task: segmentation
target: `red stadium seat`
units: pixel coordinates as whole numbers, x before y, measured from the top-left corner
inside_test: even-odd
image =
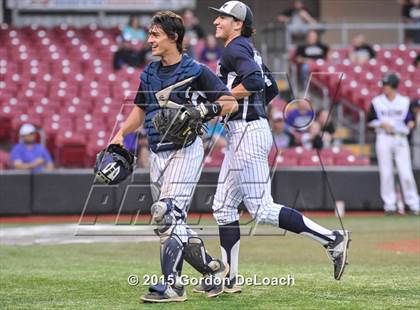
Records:
[[[62,166],[67,167],[83,167],[85,162],[86,142],[83,136],[75,133],[71,131],[64,131],[57,134],[55,142],[57,147],[55,154],[55,158]]]
[[[9,164],[9,153],[4,151],[0,150],[0,170],[8,168]]]
[[[214,148],[211,152],[212,153],[207,154],[204,159],[204,167],[210,168],[211,167],[220,167],[222,164],[225,154],[225,149],[218,148]]]
[[[336,157],[335,164],[337,166],[365,166],[370,164],[369,158],[367,157],[358,157],[354,155],[350,155],[346,156],[341,156],[337,158]]]
[[[271,167],[283,167],[298,166],[298,162],[299,163],[297,158],[288,157],[284,157],[280,155],[279,155],[275,157],[275,161],[269,163]]]

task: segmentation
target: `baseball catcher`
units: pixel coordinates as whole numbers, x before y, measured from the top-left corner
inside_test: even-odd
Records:
[[[200,175],[204,154],[202,140],[196,136],[202,133],[203,123],[212,118],[229,114],[238,109],[238,105],[227,88],[209,68],[198,63],[183,52],[183,41],[185,30],[181,17],[170,11],[157,13],[153,18],[149,30],[148,43],[151,47],[153,56],[160,57],[160,61],[155,61],[146,66],[140,77],[139,90],[134,101],[135,105],[119,131],[111,142],[122,145],[124,136],[134,131],[143,124],[147,134],[150,151],[150,169],[151,191],[154,202],[151,207],[152,220],[157,226],[155,232],[160,238],[160,260],[163,279],[161,283],[149,286],[149,291],[141,297],[141,301],[157,303],[168,302],[181,302],[187,299],[185,285],[181,277],[184,260],[205,277],[210,287],[205,292],[208,297],[214,297],[224,293],[224,279],[229,270],[229,266],[205,251],[204,243],[187,224],[188,207]]]

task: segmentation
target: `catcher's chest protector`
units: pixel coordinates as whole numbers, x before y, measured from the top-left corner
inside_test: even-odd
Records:
[[[153,117],[160,107],[156,98],[155,93],[178,82],[194,76],[199,76],[202,71],[201,65],[184,53],[180,63],[170,77],[162,80],[158,75],[158,70],[160,66],[160,61],[154,62],[147,66],[141,75],[141,82],[143,91],[146,91],[145,95],[146,101],[146,107],[145,128],[147,132],[149,145],[153,152],[166,151],[173,150],[177,148],[173,143],[169,142],[158,145],[161,141],[161,137],[152,124]],[[190,85],[190,83],[176,89],[170,96],[170,100],[180,104],[185,104],[190,100],[186,95],[186,91]]]

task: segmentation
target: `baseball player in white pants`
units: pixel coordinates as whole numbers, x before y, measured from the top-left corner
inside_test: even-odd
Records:
[[[382,199],[384,203],[384,209],[386,214],[393,214],[397,212],[397,198],[394,181],[394,159],[396,165],[405,202],[414,214],[419,214],[419,197],[412,169],[410,151],[407,135],[415,125],[415,120],[413,111],[411,110],[409,98],[398,94],[397,90],[399,82],[399,78],[396,74],[392,73],[385,76],[382,80],[383,94],[373,98],[371,107],[368,116],[369,125],[375,128],[376,132],[376,150],[380,174],[380,191]]]
[[[182,115],[182,120],[206,122],[212,118],[230,113],[238,108],[237,102],[226,87],[210,69],[183,53],[183,38],[185,30],[181,17],[172,12],[159,12],[153,17],[149,32],[148,42],[151,46],[153,55],[161,58],[162,60],[153,62],[146,67],[141,75],[141,82],[132,111],[120,130],[112,140],[111,144],[122,144],[124,136],[134,131],[144,123],[151,152],[151,164],[150,173],[152,185],[153,204],[151,208],[152,218],[159,226],[154,230],[161,240],[161,265],[164,281],[149,288],[149,293],[141,297],[142,302],[162,302],[185,301],[187,297],[183,284],[180,279],[184,259],[197,271],[213,280],[219,279],[219,281],[207,282],[212,288],[206,296],[213,297],[223,293],[224,279],[229,269],[228,265],[208,254],[205,250],[203,242],[186,224],[187,209],[201,173],[204,152],[201,139],[195,135],[188,135],[184,141],[173,140],[166,138],[171,126],[165,127],[166,132],[161,132],[156,124],[160,122],[172,124],[177,118],[168,121],[163,115],[173,113],[166,107],[169,103],[176,108],[176,115]]]
[[[304,216],[298,211],[273,202],[271,195],[271,184],[268,157],[273,141],[265,110],[266,100],[263,91],[270,84],[272,79],[263,72],[265,67],[261,58],[250,40],[253,32],[252,25],[253,16],[250,8],[240,1],[228,1],[220,8],[210,8],[218,13],[214,23],[216,30],[216,37],[224,42],[225,47],[218,65],[218,75],[231,91],[233,96],[238,100],[239,110],[231,115],[226,121],[228,132],[228,148],[222,165],[213,206],[214,217],[218,223],[222,254],[223,260],[229,263],[230,271],[225,288],[226,293],[235,293],[241,291],[240,287],[235,284],[238,268],[240,236],[238,206],[243,200],[248,210],[257,223],[268,224],[300,234],[308,236],[322,244],[326,249],[334,264],[334,278],[339,280],[344,270],[347,260],[347,249],[349,242],[348,232],[332,231],[321,226]],[[198,285],[194,291],[202,291],[207,288]]]

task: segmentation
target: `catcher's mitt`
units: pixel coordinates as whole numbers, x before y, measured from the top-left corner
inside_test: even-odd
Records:
[[[203,124],[200,113],[197,109],[192,107],[192,108],[175,109],[169,108],[160,109],[153,118],[152,121],[155,128],[162,137],[163,140],[172,142],[177,146],[186,146],[191,144],[197,136],[202,134]]]

